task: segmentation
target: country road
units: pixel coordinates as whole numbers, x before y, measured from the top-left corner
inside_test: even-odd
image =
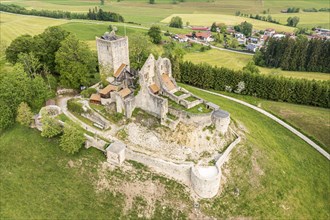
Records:
[[[273,115],[266,111],[260,108],[241,100],[232,97],[202,89],[194,87],[192,88],[194,88],[207,93],[222,97],[227,99],[238,103],[248,107],[257,111],[275,121],[299,137],[306,142],[315,149],[321,154],[329,160],[330,160],[330,154],[328,153],[322,148],[306,136],[288,124],[282,120]]]

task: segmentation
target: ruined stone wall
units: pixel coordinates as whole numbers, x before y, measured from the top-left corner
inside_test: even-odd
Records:
[[[164,173],[169,176],[176,179],[189,186],[190,184],[190,178],[191,168],[194,164],[192,162],[182,163],[183,164],[178,164],[160,159],[130,150],[131,149],[126,149],[126,159],[131,160],[133,160],[153,168],[154,169],[159,172]]]
[[[221,170],[219,169],[215,166],[202,167],[198,166],[194,166],[191,170],[191,183],[194,190],[197,194],[198,195],[203,198],[211,198],[215,196],[218,192],[220,185],[221,175]]]
[[[203,127],[208,126],[212,124],[212,112],[208,113],[200,114],[195,114],[188,112],[184,111],[169,107],[168,112],[169,110],[169,113],[174,115],[178,117],[183,123],[188,124],[194,124],[197,126],[201,126]]]
[[[134,97],[130,97],[132,98],[129,98],[124,101],[125,111],[125,115],[127,118],[131,118],[132,116],[132,114],[136,106],[136,98]]]
[[[105,74],[107,75],[111,74],[119,68],[122,63],[128,65],[128,71],[129,69],[129,64],[130,66],[129,60],[128,41],[128,37],[123,37],[116,40],[105,40],[100,38],[96,38],[97,47],[98,55],[98,60],[101,74]]]
[[[138,107],[162,119],[166,117],[168,106],[168,101],[165,99],[156,95],[152,94],[149,89],[149,86],[155,83],[157,84],[157,81],[155,73],[155,67],[156,69],[155,62],[156,64],[155,59],[151,54],[140,71],[139,74],[140,91],[136,97],[136,101],[135,103],[136,107]]]

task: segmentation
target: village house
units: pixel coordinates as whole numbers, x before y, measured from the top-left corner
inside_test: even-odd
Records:
[[[238,38],[237,40],[239,45],[245,45],[246,43],[246,38],[244,37],[242,38]]]
[[[276,32],[275,29],[269,28],[268,28],[264,31],[264,35],[268,36],[269,37],[273,36]]]
[[[194,31],[208,31],[211,29],[209,27],[205,27],[193,26],[191,29]]]
[[[198,39],[202,41],[209,42],[215,41],[214,40],[212,36],[212,33],[210,32],[200,32],[193,34],[194,33],[187,34],[188,37]]]
[[[250,43],[246,46],[246,49],[249,51],[255,52],[261,48],[261,45],[260,44]]]
[[[177,34],[175,35],[174,35],[173,39],[174,37],[174,39],[179,41],[180,42],[187,42],[188,41],[188,37],[184,34]]]

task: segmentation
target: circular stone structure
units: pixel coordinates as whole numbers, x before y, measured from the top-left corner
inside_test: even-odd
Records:
[[[218,192],[220,186],[221,172],[216,166],[195,166],[191,168],[191,180],[192,186],[197,195],[203,198],[211,198],[215,196]]]
[[[215,111],[214,112],[212,115],[212,120],[215,125],[216,129],[216,130],[220,131],[223,134],[227,132],[229,124],[230,124],[230,114],[226,111],[219,109]]]

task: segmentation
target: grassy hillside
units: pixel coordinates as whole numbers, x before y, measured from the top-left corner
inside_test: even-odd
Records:
[[[157,219],[183,219],[193,213],[192,202],[181,185],[146,171],[144,167],[138,164],[126,165],[132,168],[110,170],[105,173],[102,163],[105,159],[103,154],[93,149],[83,150],[78,154],[73,156],[65,154],[59,148],[57,139],[47,139],[40,137],[39,132],[19,126],[15,126],[0,135],[0,155],[5,155],[0,161],[0,181],[1,204],[0,218],[7,218],[45,218],[62,219],[75,218],[102,219],[111,217],[136,219],[137,215],[151,209],[156,210],[150,218]],[[199,96],[215,103],[230,112],[233,122],[239,129],[239,133],[243,138],[242,143],[235,148],[228,163],[224,166],[221,195],[213,199],[200,201],[200,209],[209,216],[220,218],[239,217],[265,218],[325,219],[329,218],[330,174],[330,163],[311,147],[278,124],[256,112],[248,108],[224,99],[198,91],[190,87],[184,87]],[[150,190],[142,190],[137,196],[132,186],[143,188],[149,187],[152,182],[157,190],[151,196],[157,199],[150,199]],[[133,204],[126,203],[133,200]],[[134,185],[128,184],[134,181]]]
[[[290,17],[296,16],[300,18],[300,20],[298,24],[298,27],[306,27],[311,28],[315,27],[320,26],[324,28],[330,28],[330,24],[329,22],[330,16],[329,18],[330,14],[329,12],[302,12],[298,13],[286,13],[272,14],[272,17],[277,20],[284,24],[287,23],[287,18]]]
[[[319,143],[326,151],[330,153],[330,136],[328,135],[330,132],[330,109],[323,108],[310,106],[300,105],[290,103],[270,101],[250,96],[236,94],[232,93],[224,92],[219,92],[219,93],[234,97],[259,107],[279,117],[285,121],[289,123]]]
[[[187,89],[200,97],[213,102],[229,112],[235,124],[245,132],[243,136],[244,144],[235,149],[231,157],[231,160],[223,171],[226,177],[225,184],[221,196],[211,200],[204,201],[202,208],[207,213],[221,218],[232,217],[255,217],[267,219],[272,219],[276,218],[283,219],[328,219],[330,206],[328,199],[330,195],[330,162],[310,146],[278,124],[274,122],[270,119],[248,108],[217,96],[205,93],[188,86],[183,86]],[[239,190],[239,196],[233,192]]]
[[[234,52],[216,50],[212,49],[205,52],[197,52],[187,53],[184,57],[185,60],[189,60],[195,63],[200,63],[205,62],[219,67],[221,66],[237,70],[241,69],[251,60],[253,56],[249,55],[233,53]],[[279,75],[287,77],[300,78],[320,80],[330,80],[330,74],[314,72],[306,72],[290,71],[286,71],[279,69],[267,68],[259,67],[262,74],[268,74]]]

